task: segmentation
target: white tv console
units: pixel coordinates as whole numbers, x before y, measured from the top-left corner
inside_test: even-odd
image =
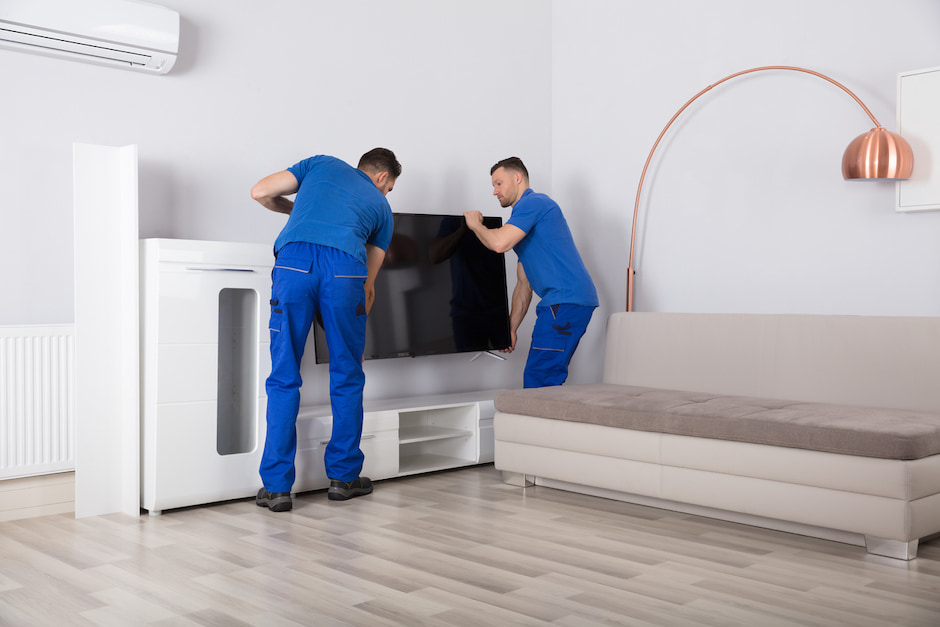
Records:
[[[261,485],[258,471],[265,437],[265,379],[270,371],[268,317],[272,255],[269,245],[157,239],[141,240],[141,507],[156,516],[163,510],[253,496]],[[493,461],[494,390],[416,398],[365,402],[362,447],[365,457],[363,474],[377,480],[484,463]],[[298,439],[296,492],[324,489],[329,486],[322,455],[331,433],[332,419],[330,406],[302,407],[297,420]]]
[[[492,462],[494,458],[493,418],[495,411],[493,401],[496,391],[488,391],[365,402],[363,435],[360,447],[366,457],[362,474],[376,480],[403,476]],[[330,406],[301,407],[297,423],[298,442],[296,460],[297,475],[294,493],[327,488],[330,484],[324,470],[323,453],[330,436],[332,420]]]

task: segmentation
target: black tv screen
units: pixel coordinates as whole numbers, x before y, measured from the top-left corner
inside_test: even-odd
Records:
[[[382,267],[376,279],[376,298],[368,317],[364,359],[376,359],[497,350],[510,346],[509,309],[504,255],[488,250],[466,226],[462,216],[423,214],[395,214],[393,238]],[[324,331],[319,317],[314,326],[316,363],[328,363],[329,355]],[[487,227],[496,228],[502,225],[501,217],[486,217],[483,222]]]

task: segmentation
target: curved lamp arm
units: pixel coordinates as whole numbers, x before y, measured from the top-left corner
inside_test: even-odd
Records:
[[[903,138],[884,129],[865,104],[848,88],[831,78],[816,71],[794,66],[762,66],[734,73],[708,86],[690,99],[672,116],[655,141],[645,162],[638,185],[633,216],[627,282],[627,296],[626,311],[633,311],[633,298],[635,271],[633,265],[639,205],[643,183],[654,153],[664,135],[674,122],[692,102],[715,87],[738,76],[765,70],[785,70],[802,72],[819,77],[842,89],[857,102],[871,119],[875,126],[870,132],[856,138],[848,148],[843,159],[843,173],[845,178],[880,178],[905,179],[909,177],[913,164],[912,150]],[[856,159],[854,151],[862,151],[863,156]],[[894,151],[889,155],[881,154],[888,151]]]

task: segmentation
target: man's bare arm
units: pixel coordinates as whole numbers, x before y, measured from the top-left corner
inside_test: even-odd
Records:
[[[375,281],[378,273],[384,261],[386,255],[386,251],[374,245],[366,244],[367,258],[367,264],[368,276],[366,280],[365,287],[366,302],[365,305],[367,314],[370,312],[375,299]]]
[[[466,211],[464,215],[467,226],[487,248],[498,253],[503,253],[510,250],[525,237],[526,233],[514,225],[507,224],[495,229],[490,229],[483,224],[481,211]]]
[[[299,186],[297,180],[291,172],[284,170],[267,176],[254,185],[251,191],[251,197],[269,210],[290,215],[294,202],[283,196],[295,193]]]
[[[510,326],[510,346],[506,349],[504,349],[500,352],[512,352],[515,348],[517,340],[517,331],[526,315],[532,299],[533,291],[525,273],[522,264],[518,262],[517,267],[517,281],[513,293],[511,303],[511,309],[509,318]]]

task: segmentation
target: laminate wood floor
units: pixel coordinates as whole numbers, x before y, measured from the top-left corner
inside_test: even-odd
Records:
[[[0,523],[0,626],[251,625],[548,625],[573,626],[608,625],[818,625],[823,626],[940,625],[940,541],[922,544],[916,561],[906,562],[868,555],[863,548],[538,487],[524,489],[503,484],[492,465],[379,482],[373,495],[344,502],[330,502],[323,491],[297,495],[292,513],[272,513],[247,500],[169,511],[158,517],[113,515],[78,519],[66,514]]]

